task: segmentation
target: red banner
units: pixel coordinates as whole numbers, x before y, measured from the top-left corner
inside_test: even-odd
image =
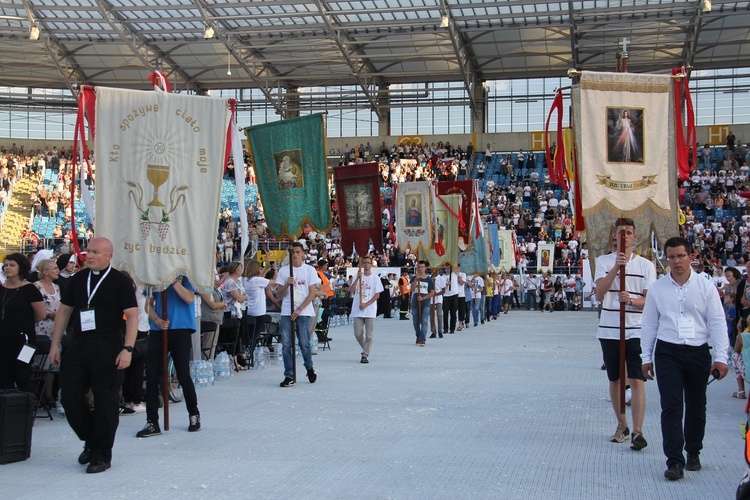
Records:
[[[334,168],[334,177],[341,232],[342,246],[344,253],[348,255],[352,252],[355,244],[357,253],[362,256],[366,254],[371,240],[376,250],[382,253],[382,209],[379,185],[379,171],[377,162],[364,164],[339,166]]]

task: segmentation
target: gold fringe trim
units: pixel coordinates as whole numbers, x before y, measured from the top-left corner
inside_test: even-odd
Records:
[[[619,214],[619,217],[635,218],[641,215],[649,209],[659,216],[664,217],[673,218],[677,220],[678,214],[676,209],[665,209],[656,205],[652,199],[648,199],[641,205],[635,209],[631,210],[622,210],[616,207],[608,199],[602,199],[599,203],[582,211],[584,218],[596,213],[605,208],[610,212]]]
[[[636,83],[614,82],[581,81],[580,84],[581,89],[603,91],[629,92],[648,93],[665,93],[670,91],[670,87],[669,84],[654,84]]]

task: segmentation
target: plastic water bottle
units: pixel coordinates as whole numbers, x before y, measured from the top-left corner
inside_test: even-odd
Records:
[[[318,336],[316,332],[313,332],[313,333],[310,339],[311,350],[311,354],[317,354],[318,352],[318,346],[319,342],[318,340]]]
[[[58,390],[56,405],[56,410],[59,418],[65,418],[65,411],[62,405],[61,400],[61,390]]]
[[[262,346],[262,368],[265,368],[270,365],[270,352],[267,346]]]
[[[277,342],[275,345],[274,351],[276,364],[279,365],[283,364],[283,345],[281,342]]]
[[[215,381],[214,372],[214,365],[212,361],[208,360],[209,361],[205,361],[205,370],[206,374],[205,387],[209,387],[214,385],[214,379]]]
[[[214,369],[215,379],[220,380],[228,380],[230,376],[230,363],[229,356],[226,352],[222,352],[216,359],[216,365]]]
[[[261,348],[260,346],[256,346],[253,352],[253,369],[258,370],[262,369],[261,362],[262,356],[261,352]]]
[[[198,378],[198,371],[199,365],[202,361],[196,360],[190,362],[190,376],[196,388],[200,388],[200,382]]]

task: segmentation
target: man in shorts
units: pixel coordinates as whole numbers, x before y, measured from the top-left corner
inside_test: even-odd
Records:
[[[617,242],[620,232],[624,233],[624,247],[615,252],[598,257],[596,261],[595,287],[596,299],[603,304],[597,335],[600,341],[609,381],[609,392],[618,425],[615,433],[610,440],[617,443],[626,442],[630,433],[626,415],[620,411],[619,374],[620,303],[626,305],[625,325],[627,378],[632,392],[632,405],[633,431],[631,441],[631,449],[638,450],[645,448],[647,444],[642,432],[646,401],[644,387],[644,377],[640,364],[641,311],[645,304],[646,295],[649,288],[656,279],[656,271],[653,263],[633,253],[633,246],[637,238],[633,219],[622,218],[615,220],[615,232],[613,236]],[[625,290],[620,290],[619,270],[621,265],[625,265],[626,281]]]

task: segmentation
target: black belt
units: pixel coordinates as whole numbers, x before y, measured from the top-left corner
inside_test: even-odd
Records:
[[[683,350],[709,350],[709,344],[705,343],[699,346],[686,345],[682,344],[676,344],[660,340],[657,340],[657,347],[661,346],[665,348]]]

